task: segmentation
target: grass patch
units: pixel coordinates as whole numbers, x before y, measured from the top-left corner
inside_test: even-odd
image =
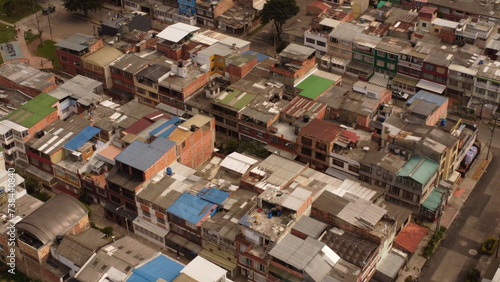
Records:
[[[15,39],[17,32],[13,27],[5,25],[0,23],[0,43],[4,43],[9,42],[15,40]]]
[[[42,7],[33,1],[27,0],[10,0],[12,2],[14,2],[17,9],[10,17],[8,12],[4,6],[9,0],[0,0],[0,19],[7,22],[15,23],[24,18],[34,13],[42,10]]]
[[[62,69],[61,68],[56,52],[56,45],[55,47],[56,42],[48,40],[46,42],[45,40],[43,45],[39,45],[36,52],[36,56],[41,57],[47,58],[51,60],[53,64],[53,68],[58,70]]]

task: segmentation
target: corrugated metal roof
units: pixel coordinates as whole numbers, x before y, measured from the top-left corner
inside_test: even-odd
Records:
[[[383,257],[379,263],[376,268],[377,270],[378,271],[382,273],[386,276],[395,279],[399,271],[405,263],[406,259],[399,255],[393,252],[389,252],[385,257]]]
[[[199,197],[192,195],[188,193],[183,193],[167,210],[167,212],[171,213],[193,224],[198,224],[203,218],[208,213],[212,212],[212,208],[216,205]]]
[[[300,217],[292,228],[296,230],[313,238],[317,239],[326,229],[328,225],[324,223],[312,218],[308,216],[303,216],[301,217]]]
[[[440,106],[444,104],[448,99],[448,98],[438,95],[422,90],[420,90],[411,98],[407,101],[407,105],[410,105],[417,99],[423,100],[434,103]]]
[[[442,198],[446,191],[442,188],[436,187],[436,188],[432,190],[432,191],[422,204],[424,207],[431,211],[436,211],[441,203],[442,203]]]
[[[229,155],[222,161],[220,165],[225,168],[232,170],[241,174],[243,174],[253,165],[258,161],[254,159],[241,154],[236,152],[234,152]]]
[[[297,268],[303,270],[311,262],[318,252],[322,249],[325,244],[310,237],[306,238],[306,240],[303,240],[289,233],[268,253],[272,256]]]
[[[176,23],[167,27],[157,35],[157,37],[163,39],[176,43],[183,39],[185,37],[189,34],[196,31],[200,29],[200,28],[186,24],[182,23]]]
[[[424,185],[428,183],[428,182],[437,171],[439,167],[439,164],[427,158],[418,156],[413,156],[397,174],[397,176],[406,177],[410,177],[414,180]]]
[[[107,66],[123,55],[123,53],[119,50],[115,48],[105,46],[100,49],[82,58],[82,61],[90,63],[97,66],[103,67]]]
[[[208,189],[207,188],[203,188],[197,195],[199,197],[205,200],[215,204],[220,205],[229,197],[230,193],[223,191],[220,190],[216,188],[212,188]]]
[[[305,134],[314,137],[320,141],[329,143],[334,141],[338,136],[343,129],[338,126],[325,120],[315,119],[309,122],[306,126],[302,128],[299,134]]]
[[[89,40],[96,38],[93,36],[80,33],[76,33],[67,38],[66,39],[55,44],[56,47],[63,48],[79,52],[89,47],[89,43],[88,45]]]
[[[150,167],[160,158],[168,151],[175,146],[175,142],[164,138],[156,138],[152,143],[148,144],[139,141],[135,141],[131,144],[123,151],[116,157],[116,160],[124,164],[129,165],[133,167],[142,171],[146,171]]]
[[[76,135],[66,143],[63,147],[64,148],[75,151],[83,145],[101,131],[101,129],[92,126],[88,126],[85,128]]]
[[[182,121],[179,117],[173,117],[153,130],[149,132],[150,135],[158,137],[168,138],[169,135],[176,129],[178,124]]]
[[[125,281],[130,282],[141,282],[158,281],[160,278],[164,281],[172,281],[179,275],[181,271],[185,266],[171,259],[164,255],[160,255],[139,267],[132,270],[132,275]]]

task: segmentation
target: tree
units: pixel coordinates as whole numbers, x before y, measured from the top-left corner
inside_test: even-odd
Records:
[[[300,9],[295,0],[268,0],[265,4],[263,8],[262,13],[261,23],[266,24],[272,20],[274,24],[276,29],[277,40],[281,40],[282,28],[283,24],[294,16],[297,15]]]
[[[87,16],[89,11],[93,12],[101,10],[103,6],[103,0],[64,0],[63,4],[66,10],[70,12],[83,12],[85,16]]]

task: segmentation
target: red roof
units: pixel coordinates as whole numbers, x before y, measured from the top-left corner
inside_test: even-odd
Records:
[[[394,245],[395,247],[414,254],[418,246],[429,230],[428,228],[421,226],[412,222],[411,222],[405,227],[404,227],[394,240]]]
[[[329,143],[335,141],[343,129],[340,127],[330,122],[324,120],[316,119],[311,120],[306,126],[302,128],[300,132],[307,135],[314,137],[318,140],[323,141]]]
[[[138,134],[143,130],[153,123],[153,122],[145,118],[142,118],[128,127],[128,128],[124,131],[128,133],[137,135]]]
[[[437,8],[428,6],[425,6],[423,7],[418,11],[419,13],[432,14],[437,10]]]
[[[331,8],[331,6],[327,4],[322,1],[316,1],[314,2],[313,2],[307,5],[308,6],[313,6],[319,8],[323,10],[325,10],[329,8]]]

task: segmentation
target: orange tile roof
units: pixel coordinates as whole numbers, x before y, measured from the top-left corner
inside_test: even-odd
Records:
[[[330,143],[336,140],[339,134],[344,129],[332,123],[325,120],[316,119],[312,119],[306,126],[301,129],[301,133],[311,136],[321,141]]]
[[[428,228],[424,227],[412,222],[410,222],[407,226],[403,228],[399,234],[396,237],[394,241],[394,246],[409,252],[413,254],[417,250],[418,246],[429,230]]]

